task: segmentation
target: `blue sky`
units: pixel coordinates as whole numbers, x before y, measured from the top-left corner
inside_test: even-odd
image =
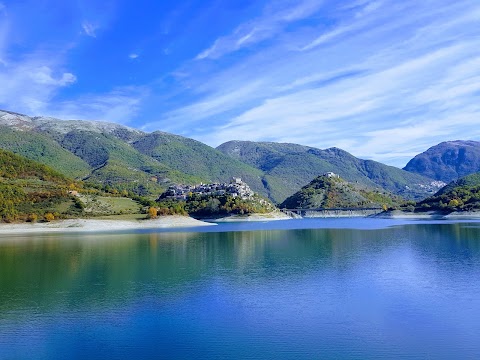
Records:
[[[480,2],[476,0],[404,0],[353,0],[349,1],[319,0],[274,1],[224,0],[161,1],[97,0],[0,0],[0,108],[32,115],[42,115],[62,118],[112,121],[148,131],[162,130],[194,138],[213,146],[232,140],[293,142],[322,148],[337,146],[359,157],[375,159],[391,165],[402,166],[413,156],[442,141],[461,139],[480,140]]]

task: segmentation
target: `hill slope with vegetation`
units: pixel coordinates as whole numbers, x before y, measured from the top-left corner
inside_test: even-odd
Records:
[[[76,181],[69,178],[49,167],[8,151],[0,149],[0,222],[28,221],[32,222],[41,221],[49,221],[60,218],[92,217],[109,215],[140,214],[150,201],[125,191],[121,193],[115,192],[109,193],[90,187],[82,181]]]
[[[377,207],[388,208],[398,204],[401,200],[399,198],[384,192],[377,191],[349,183],[336,175],[323,175],[317,177],[299,191],[288,198],[280,205],[281,208],[292,209],[317,209],[322,208],[326,209],[333,208],[366,208]]]
[[[103,184],[105,189],[114,188],[120,191],[127,190],[142,195],[156,194],[164,190],[167,184],[178,182],[192,183],[199,179],[171,168],[137,151],[128,143],[112,135],[82,130],[73,130],[59,137],[60,145],[82,159],[91,166],[91,173],[84,179],[90,182]]]
[[[480,172],[477,173],[472,174],[450,183],[433,196],[422,201],[417,204],[417,210],[438,210],[447,212],[456,211],[480,211]]]
[[[0,148],[17,154],[25,157],[31,160],[36,161],[51,167],[63,174],[75,178],[82,178],[86,176],[91,172],[91,168],[88,163],[64,148],[54,140],[43,134],[35,132],[25,131],[21,131],[4,126],[0,126]]]
[[[180,136],[158,131],[143,136],[131,144],[132,146],[141,153],[149,156],[161,163],[178,170],[185,174],[196,177],[206,182],[228,182],[234,177],[242,178],[255,191],[265,195],[265,190],[261,180],[263,173],[259,170],[248,165],[240,161],[233,159],[219,151],[198,141]]]
[[[179,182],[190,183],[198,182],[200,178],[183,173],[157,161],[150,157],[139,152],[131,146],[130,142],[141,137],[144,133],[121,125],[98,122],[80,121],[66,121],[48,118],[32,118],[25,115],[10,112],[0,111],[0,148],[6,149],[49,166],[62,173],[78,180],[82,179],[107,191],[114,189],[119,192],[126,190],[142,196],[148,195],[155,196],[163,191],[170,184]]]
[[[55,214],[75,212],[76,203],[72,197],[67,191],[71,188],[75,188],[75,184],[63,175],[48,167],[25,158],[8,151],[0,150],[0,202],[0,218],[4,221],[26,220],[35,221],[40,218],[45,217],[50,220],[54,218]]]

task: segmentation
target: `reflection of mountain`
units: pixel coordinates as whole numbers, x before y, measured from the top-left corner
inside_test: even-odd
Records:
[[[233,284],[255,284],[267,281],[279,286],[283,280],[317,274],[328,277],[354,269],[367,261],[382,261],[400,246],[411,252],[439,259],[437,267],[450,266],[445,261],[453,253],[473,252],[478,258],[480,251],[480,228],[454,224],[428,225],[419,224],[374,230],[339,229],[286,230],[202,233],[168,233],[65,235],[32,236],[10,242],[0,241],[0,315],[15,309],[25,309],[35,305],[44,311],[76,308],[81,309],[109,307],[133,302],[150,295],[166,301],[198,289],[218,280]]]

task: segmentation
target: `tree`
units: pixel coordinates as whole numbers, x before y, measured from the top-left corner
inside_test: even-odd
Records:
[[[210,199],[209,199],[206,205],[206,209],[211,213],[214,214],[218,212],[221,204],[220,200],[219,200],[216,198],[212,198]]]
[[[148,210],[148,218],[152,219],[157,218],[158,214],[158,212],[157,208],[153,207],[150,207]]]

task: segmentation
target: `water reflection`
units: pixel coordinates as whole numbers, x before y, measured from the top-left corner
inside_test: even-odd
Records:
[[[296,222],[292,229],[282,229],[280,223],[268,230],[221,232],[221,225],[213,232],[142,232],[131,234],[66,234],[19,236],[0,241],[0,358],[72,358],[156,358],[273,358],[353,358],[419,357],[424,358],[479,358],[478,334],[480,327],[480,227],[473,223],[417,223],[385,228],[369,227],[369,221],[361,219],[355,229],[340,226],[313,228],[314,222],[309,220],[305,230]],[[223,229],[232,230],[238,225],[226,225]]]
[[[480,228],[464,224],[433,225],[420,224],[373,230],[333,229],[311,229],[200,233],[186,233],[101,234],[29,236],[13,241],[0,243],[0,311],[3,316],[13,309],[27,307],[33,304],[44,311],[59,308],[110,306],[111,302],[124,303],[136,298],[148,295],[169,297],[179,291],[186,291],[197,283],[216,276],[223,276],[228,281],[244,281],[301,275],[317,272],[341,273],[367,261],[373,262],[399,255],[392,248],[420,257],[430,265],[452,271],[461,265],[461,271],[470,266],[478,270],[478,261],[480,250]]]

